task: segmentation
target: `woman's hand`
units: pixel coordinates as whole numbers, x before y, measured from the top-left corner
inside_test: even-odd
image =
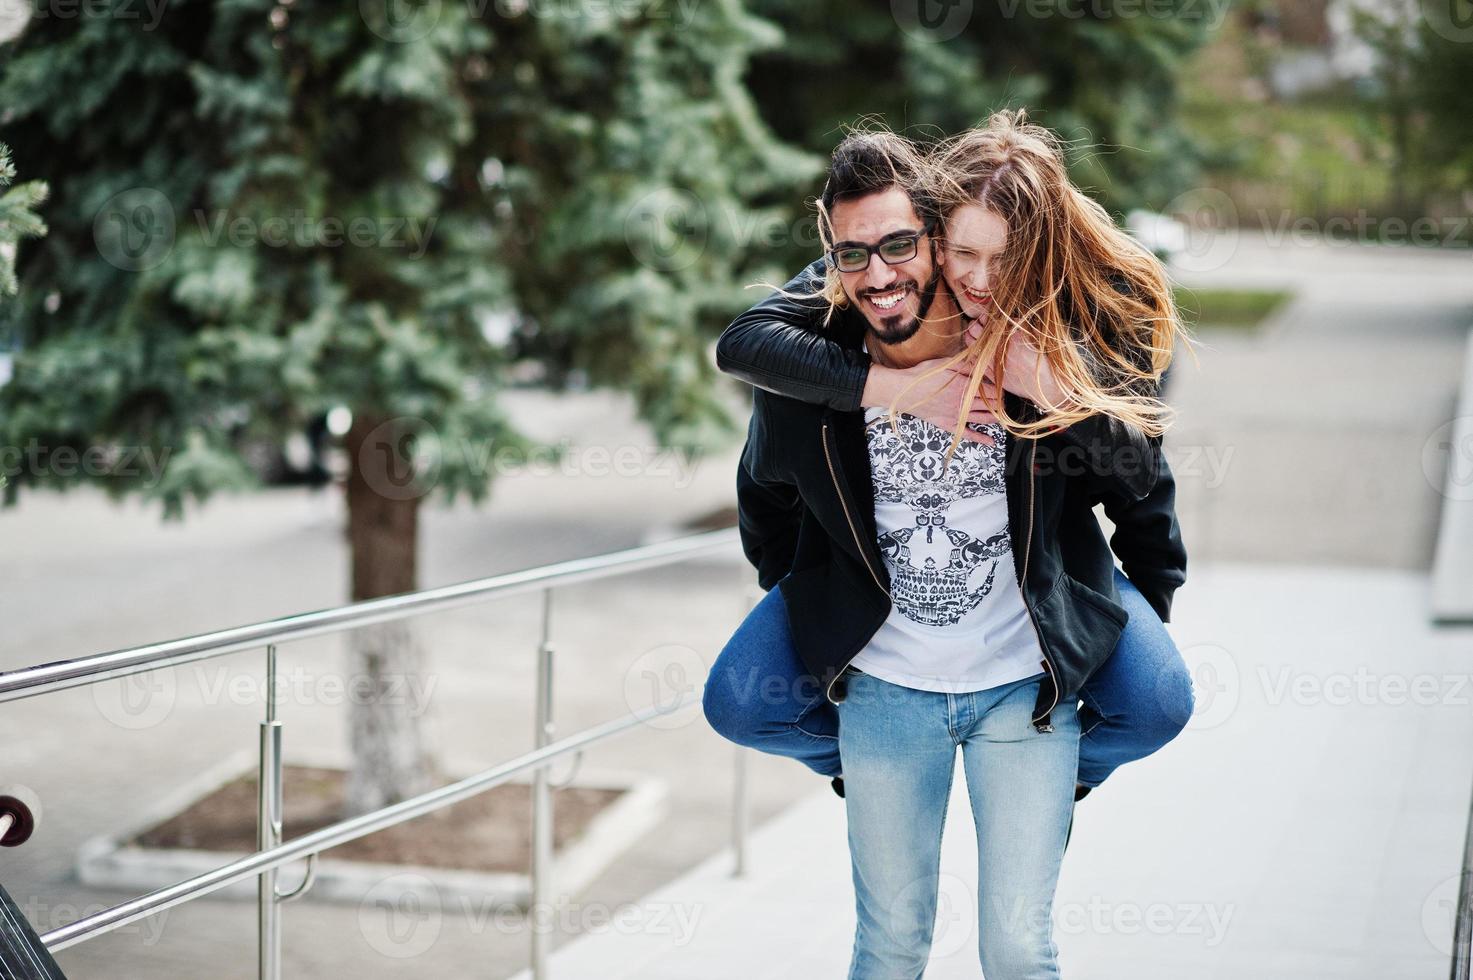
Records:
[[[1069,402],[1068,394],[1058,382],[1047,358],[1034,346],[1026,335],[1020,331],[1014,333],[1009,342],[1005,356],[1003,384],[1004,389],[1032,402],[1042,411],[1065,406]],[[969,348],[980,339],[986,324],[974,320],[966,326],[965,341]],[[972,362],[966,361],[957,366],[958,370],[970,372]],[[985,378],[991,380],[991,366]]]
[[[872,363],[862,399],[862,406],[888,409],[893,402],[898,410],[926,420],[947,431],[955,430],[970,379],[971,362],[962,362],[946,367],[949,356],[921,362],[908,368],[892,368]],[[995,405],[1002,395],[991,381],[985,379],[977,397],[973,402],[962,431],[962,438],[990,445],[995,441],[991,437],[970,427],[996,422],[996,416],[987,408],[989,398]]]

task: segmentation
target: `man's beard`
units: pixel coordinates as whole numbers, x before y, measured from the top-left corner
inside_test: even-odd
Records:
[[[904,314],[883,318],[877,324],[874,319],[867,315],[866,320],[871,335],[884,344],[893,346],[903,343],[918,333],[936,297],[937,287],[941,280],[941,271],[937,270],[924,289],[916,289],[919,305],[916,314],[907,320],[902,319]],[[884,292],[894,288],[893,286],[886,290],[872,290],[876,292]]]

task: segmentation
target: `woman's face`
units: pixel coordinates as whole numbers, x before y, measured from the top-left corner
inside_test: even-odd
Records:
[[[991,303],[992,269],[1006,242],[1007,224],[1001,217],[979,205],[964,205],[951,213],[945,221],[945,245],[940,251],[941,272],[956,298],[964,316],[970,319],[985,318]]]

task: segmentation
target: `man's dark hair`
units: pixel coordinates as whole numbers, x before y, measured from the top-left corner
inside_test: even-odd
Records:
[[[827,224],[833,207],[838,201],[866,196],[895,187],[907,192],[922,223],[933,224],[938,213],[936,206],[924,189],[924,158],[915,145],[904,137],[889,131],[854,132],[844,138],[833,151],[825,186],[819,201],[821,222]]]

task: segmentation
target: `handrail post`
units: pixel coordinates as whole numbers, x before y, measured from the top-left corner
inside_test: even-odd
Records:
[[[267,647],[266,719],[260,724],[260,751],[258,771],[258,813],[257,850],[267,850],[280,844],[282,835],[282,769],[281,760],[282,726],[276,715],[276,648],[274,644]],[[258,881],[258,977],[262,980],[281,980],[281,946],[280,913],[276,896],[278,869],[270,868],[261,872]]]
[[[1464,848],[1459,878],[1459,888],[1453,926],[1453,945],[1450,977],[1454,980],[1468,980],[1473,972],[1473,810],[1471,810],[1465,830]]]
[[[528,911],[531,925],[531,968],[533,980],[547,980],[550,936],[539,928],[539,918],[546,905],[551,884],[549,878],[552,872],[552,825],[553,817],[548,764],[534,769],[532,788],[532,820],[531,891]],[[552,676],[555,650],[550,640],[552,589],[543,589],[541,637],[538,649],[534,730],[534,749],[543,748],[554,740]]]

